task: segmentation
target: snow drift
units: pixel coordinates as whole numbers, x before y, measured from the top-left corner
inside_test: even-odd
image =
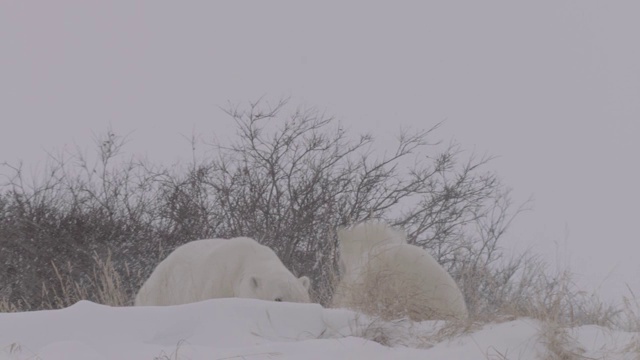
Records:
[[[538,359],[548,351],[540,331],[545,328],[537,321],[526,319],[487,325],[467,334],[445,339],[433,335],[446,324],[442,321],[408,322],[382,322],[347,310],[325,309],[316,304],[282,303],[250,299],[229,298],[209,300],[191,304],[161,307],[111,307],[83,301],[65,309],[20,313],[0,313],[0,360],[39,359],[46,360],[70,359],[95,360],[117,359],[121,360],[158,359],[284,359],[466,359],[503,358]],[[614,332],[593,325],[568,330],[575,350],[585,357],[615,359],[635,359],[638,355],[622,350],[634,340],[634,333]],[[384,346],[369,339],[384,338],[390,346]]]

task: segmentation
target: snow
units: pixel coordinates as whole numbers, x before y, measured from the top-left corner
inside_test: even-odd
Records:
[[[383,322],[344,309],[326,309],[317,304],[278,303],[251,299],[216,299],[191,304],[162,307],[111,307],[83,301],[65,309],[30,312],[0,314],[0,360],[37,359],[47,360],[66,359],[100,360],[109,359],[251,359],[441,359],[540,359],[547,351],[541,329],[546,329],[540,322],[530,319],[519,319],[507,322],[487,324],[463,335],[438,340],[435,335],[446,323],[436,321],[412,323],[407,321]],[[580,354],[588,358],[625,359],[637,358],[638,354],[623,351],[636,339],[637,334],[610,330],[595,326],[585,326],[568,330],[573,348],[581,350]],[[370,339],[385,338],[388,347]]]

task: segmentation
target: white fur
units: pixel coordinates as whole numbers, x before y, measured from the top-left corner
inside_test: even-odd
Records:
[[[275,253],[269,248],[249,238],[241,237],[232,239],[209,239],[192,241],[177,248],[159,264],[138,292],[135,301],[135,306],[162,305],[173,305],[189,303],[215,298],[235,297],[294,302],[310,302],[308,291],[311,282],[305,277],[296,278],[282,263]]]
[[[415,321],[455,318],[466,318],[468,314],[463,295],[452,278],[436,260],[422,248],[407,243],[405,234],[394,230],[386,223],[363,223],[350,228],[338,230],[340,254],[340,265],[342,276],[334,294],[333,307],[344,307],[356,309],[364,312],[389,318],[408,317]]]

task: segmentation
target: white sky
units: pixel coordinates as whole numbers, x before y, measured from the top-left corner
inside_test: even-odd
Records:
[[[534,194],[535,210],[522,216],[513,228],[507,242],[519,248],[532,247],[563,267],[570,266],[585,284],[601,287],[606,293],[622,293],[625,281],[640,294],[640,265],[636,259],[640,241],[635,225],[640,215],[640,168],[638,163],[640,124],[640,1],[556,1],[515,2],[508,1],[350,2],[221,2],[111,1],[2,2],[0,13],[0,161],[43,162],[46,151],[77,143],[89,148],[93,134],[105,130],[109,124],[119,133],[131,133],[129,151],[169,163],[190,153],[183,134],[228,135],[230,123],[217,107],[227,103],[254,100],[265,94],[272,99],[292,95],[294,103],[320,107],[335,115],[354,132],[372,132],[385,141],[402,126],[426,128],[446,118],[446,125],[437,134],[444,139],[455,138],[466,148],[501,156],[492,164],[520,201]]]

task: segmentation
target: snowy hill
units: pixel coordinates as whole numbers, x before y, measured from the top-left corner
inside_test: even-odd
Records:
[[[316,304],[277,303],[246,299],[216,299],[193,304],[167,307],[111,307],[83,301],[65,309],[22,313],[0,313],[0,359],[39,359],[46,360],[69,359],[95,360],[112,359],[244,359],[251,360],[274,359],[488,359],[544,359],[556,345],[555,340],[561,340],[563,349],[590,359],[637,359],[640,353],[637,349],[637,334],[613,331],[594,326],[585,326],[558,333],[538,321],[525,319],[482,326],[466,334],[448,338],[440,336],[445,322],[424,322],[420,323],[376,321],[347,310],[325,309]],[[381,345],[373,339],[392,346]]]

